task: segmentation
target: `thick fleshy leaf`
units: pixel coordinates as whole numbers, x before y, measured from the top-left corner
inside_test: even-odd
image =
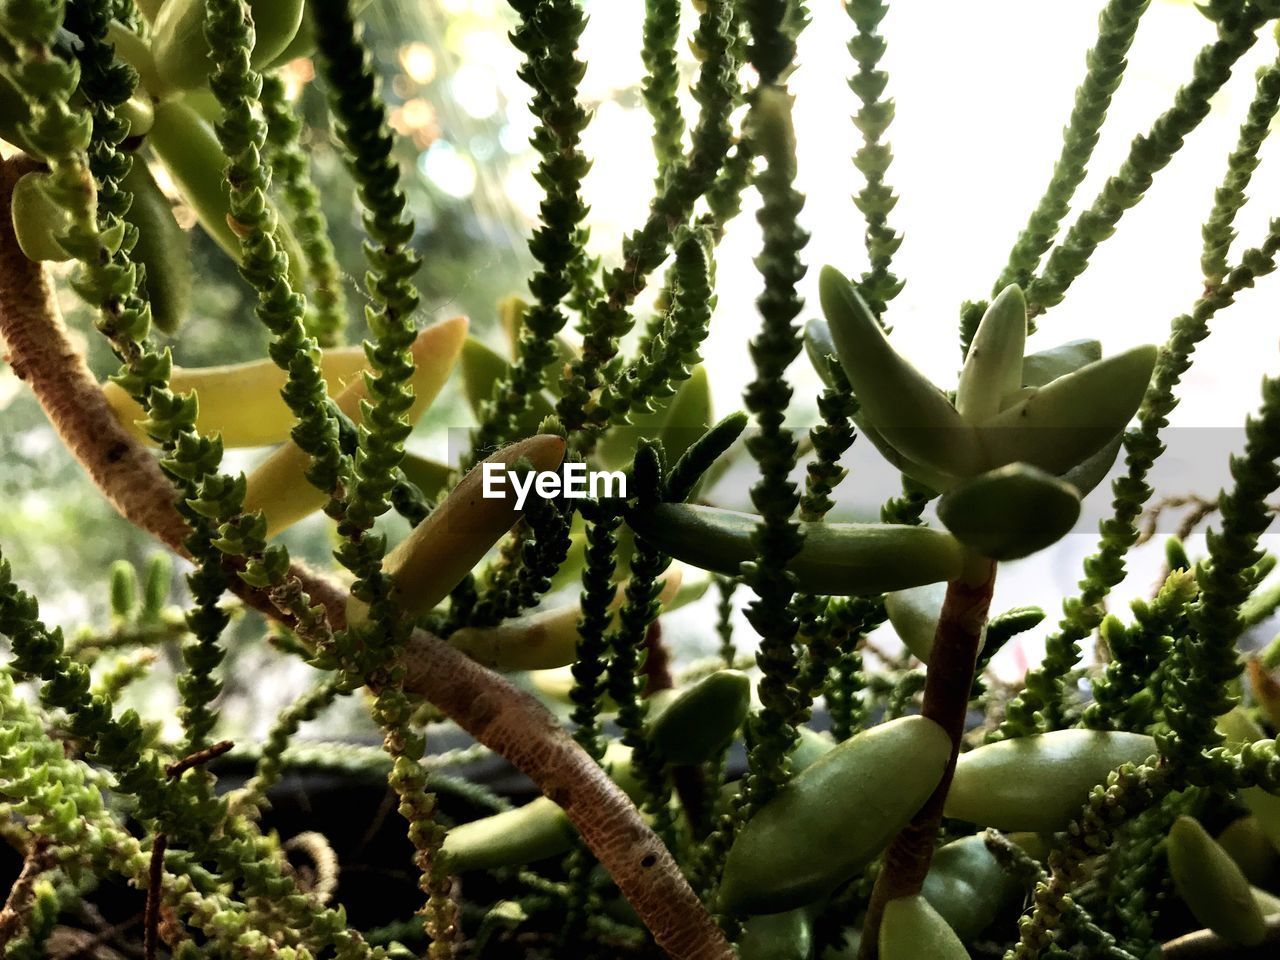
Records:
[[[1179,816],[1168,835],[1166,850],[1170,872],[1178,894],[1200,923],[1232,942],[1246,946],[1253,946],[1261,942],[1267,931],[1263,914],[1243,873],[1223,848],[1191,817]]]
[[[324,506],[328,499],[327,493],[316,489],[305,477],[313,459],[292,440],[287,440],[249,474],[244,504],[246,513],[262,510],[267,522],[266,536],[270,538]],[[411,425],[422,416],[443,387],[456,363],[467,328],[467,319],[458,317],[428,327],[419,333],[412,349],[416,368],[409,381],[415,400],[405,416]],[[368,386],[364,376],[358,376],[334,399],[339,408],[357,424],[362,420],[361,404],[368,399]]]
[[[951,753],[951,740],[943,729],[928,718],[913,715],[873,727],[838,745],[789,782],[741,828],[726,859],[720,892],[722,908],[738,912],[774,913],[800,907],[821,898],[868,864],[928,799],[940,780]]]
[[[525,805],[451,828],[446,836],[442,851],[450,872],[459,873],[521,865],[561,855],[571,849],[577,839],[577,831],[563,810],[548,797],[539,797]],[[634,799],[638,785],[630,774],[632,749],[619,743],[612,743],[607,750],[602,764],[622,789]]]
[[[483,405],[493,399],[494,390],[497,384],[506,374],[509,368],[507,360],[487,345],[474,337],[468,337],[462,350],[461,367],[464,393],[470,408],[478,421],[483,415]],[[554,406],[540,390],[530,396],[526,411],[517,421],[517,429],[520,434],[526,436],[536,433],[543,420],[554,413]]]
[[[209,236],[239,265],[243,260],[242,242],[231,226],[230,192],[225,175],[228,160],[223,152],[212,124],[187,104],[179,100],[166,100],[155,107],[154,122],[146,140]],[[276,239],[288,258],[290,283],[296,293],[306,290],[306,259],[287,218],[276,216]]]
[[[1024,888],[1017,878],[1005,871],[988,848],[982,834],[951,841],[937,850],[921,890],[922,895],[963,941],[970,941],[984,932],[1002,910],[1013,904],[1021,897]],[[1017,843],[1033,856],[1043,856],[1045,845],[1036,834],[1010,834],[1008,838]]]
[[[927,957],[931,960],[968,960],[969,954],[959,937],[921,894],[890,901],[885,908],[879,933],[879,960],[922,960]]]
[[[923,663],[928,663],[947,589],[946,583],[939,582],[887,593],[885,597],[885,609],[895,633],[911,653]]]
[[[981,460],[973,426],[964,420],[942,391],[920,373],[892,347],[868,306],[846,278],[829,266],[822,271],[819,288],[822,304],[839,360],[861,405],[861,415],[902,455],[935,471],[956,476],[968,476],[981,470]]]
[[[1082,339],[1064,343],[1052,348],[1026,355],[1023,359],[1022,370],[1022,387],[1042,387],[1056,379],[1102,359],[1101,343],[1096,340]]]
[[[1006,399],[1016,393],[1023,385],[1023,358],[1027,329],[1026,303],[1020,287],[1011,284],[1002,291],[988,307],[972,340],[959,380],[955,404],[960,415],[971,424],[979,424],[1000,412]]]
[[[953,536],[973,552],[998,560],[1011,560],[1028,556],[1056,542],[1068,533],[1079,518],[1081,502],[1076,488],[1028,464],[1018,463],[997,469],[962,482],[944,495],[937,506],[939,519]]]
[[[432,512],[385,558],[384,569],[393,582],[394,596],[408,614],[424,614],[441,602],[523,515],[516,507],[517,496],[508,482],[501,485],[500,496],[484,497],[484,464],[493,464],[507,470],[526,457],[534,471],[553,471],[562,461],[566,444],[561,436],[539,435],[508,445],[474,467]],[[353,598],[348,605],[348,618],[358,623],[366,614],[363,604]]]
[[[1150,381],[1157,354],[1156,347],[1148,345],[1132,349],[1084,367],[1050,382],[978,427],[977,435],[989,469],[1023,461],[1057,476],[1077,466],[1102,449],[1122,431],[1138,409]]]
[[[167,89],[153,91],[158,94],[173,90],[191,89],[206,83],[213,68],[210,59],[210,48],[204,34],[206,19],[205,0],[167,0],[156,15],[152,41],[152,49],[158,76]],[[251,60],[253,66],[260,68],[274,62],[296,37],[303,16],[304,0],[248,0],[254,27],[255,44]]]
[[[782,913],[760,915],[749,918],[744,925],[742,937],[738,945],[738,960],[811,960],[813,949],[813,921],[809,910],[799,909]]]
[[[270,359],[244,363],[198,368],[173,367],[169,387],[177,394],[194,391],[198,405],[196,428],[204,434],[219,434],[225,447],[257,447],[285,442],[297,421],[281,395],[287,381],[287,374]],[[370,368],[362,347],[352,346],[323,350],[320,357],[321,373],[329,393],[336,396],[360,379],[363,372]],[[104,396],[122,423],[140,438],[152,442],[140,426],[146,415],[140,406],[116,383],[103,383]]]
[[[666,762],[677,765],[689,765],[701,763],[725,749],[747,716],[751,698],[751,683],[746,674],[732,670],[720,670],[666,697],[661,703],[653,705],[648,723],[648,737],[653,748]]]
[[[1092,787],[1105,782],[1110,771],[1126,763],[1140,763],[1156,753],[1155,740],[1143,734],[1069,729],[983,745],[960,756],[945,807],[945,816],[1007,831],[1055,832],[1063,829],[1079,815]]]
[[[964,550],[949,534],[922,526],[823,522],[801,524],[805,542],[788,567],[795,576],[799,590],[822,595],[868,595],[951,579],[961,571]],[[633,512],[628,521],[637,533],[672,556],[703,569],[726,574],[738,574],[741,564],[757,556],[752,540],[760,521],[757,515],[692,504],[663,504]]]
[[[578,624],[582,614],[580,605],[576,602],[511,618],[491,627],[464,627],[448,635],[449,642],[478,662],[492,669],[503,671],[547,670],[571,664],[575,661],[579,637]],[[664,606],[672,602],[679,592],[682,582],[681,572],[676,568],[666,575],[657,602]],[[612,607],[615,611],[621,605],[624,588],[620,586]]]

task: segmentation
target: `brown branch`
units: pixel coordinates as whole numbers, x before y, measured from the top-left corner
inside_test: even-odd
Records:
[[[149,866],[148,884],[144,916],[144,960],[155,960],[158,951],[164,864],[164,856],[167,846],[167,835],[163,832],[155,834]]]
[[[664,641],[660,619],[654,619],[647,628],[643,642],[644,652],[641,669],[644,680],[643,697],[649,697],[660,691],[670,689],[675,685],[671,670],[671,654]]]
[[[41,876],[56,865],[52,838],[40,836],[31,840],[19,875],[12,885],[0,914],[0,952],[18,934],[26,923],[35,897],[35,885]]]
[[[145,448],[133,441],[103,399],[101,390],[81,355],[69,339],[46,272],[23,256],[12,230],[10,199],[13,186],[22,175],[40,167],[33,161],[22,156],[5,162],[0,170],[0,216],[4,224],[0,236],[0,336],[7,346],[9,362],[15,374],[30,386],[63,441],[118,510],[130,522],[153,533],[172,546],[181,543],[187,530],[171,499],[141,496],[142,488],[159,489],[168,484],[154,457]]]
[[[510,761],[563,809],[664,950],[678,960],[731,960],[733,952],[666,849],[629,800],[535,698],[479,665],[438,637],[416,629],[403,654],[406,689],[431,701],[474,738]],[[120,514],[182,554],[188,530],[173,505],[177,495],[150,453],[119,424],[77,350],[71,345],[44,270],[21,254],[12,231],[8,197],[22,166],[10,161],[0,171],[0,330],[16,373],[30,385],[58,434]],[[291,572],[313,602],[323,605],[334,630],[345,627],[347,590],[296,563]],[[271,618],[288,623],[268,594],[232,578],[234,593]]]
[[[1280,942],[1280,916],[1271,916],[1266,919],[1267,931],[1261,943],[1252,947],[1245,947],[1222,937],[1210,930],[1204,929],[1179,937],[1162,945],[1161,957],[1165,960],[1275,960],[1277,946]]]
[[[234,748],[234,742],[225,739],[199,751],[194,752],[167,766],[165,771],[167,778],[175,778],[180,776],[188,770],[206,764]]]
[[[859,960],[873,960],[878,954],[879,928],[884,909],[890,901],[919,893],[932,860],[937,834],[963,736],[976,663],[994,587],[996,566],[993,561],[974,557],[962,577],[949,582],[928,666],[922,713],[946,730],[952,741],[951,756],[940,783],[906,828],[891,842],[885,854],[884,865],[876,879],[863,927]]]

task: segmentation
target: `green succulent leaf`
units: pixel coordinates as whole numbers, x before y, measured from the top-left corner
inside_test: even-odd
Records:
[[[1075,467],[1105,447],[1120,433],[1138,410],[1154,369],[1157,353],[1155,346],[1143,345],[1098,361],[1050,382],[978,427],[978,440],[990,468],[1023,461],[1057,476]]]
[[[690,765],[702,763],[724,751],[747,716],[751,695],[751,682],[745,674],[731,670],[718,671],[650,706],[647,735],[654,750],[669,764]]]
[[[939,582],[891,592],[884,597],[885,609],[891,624],[899,638],[910,652],[923,663],[928,663],[946,593],[946,584]]]
[[[729,910],[749,912],[778,912],[812,903],[846,880],[877,855],[933,792],[946,766],[951,750],[950,738],[935,722],[915,715],[882,724],[845,741],[794,778],[741,829],[726,861],[721,890],[722,905]]]
[[[1154,740],[1146,735],[1127,732],[1099,732],[1071,729],[986,744],[960,756],[945,808],[945,816],[1003,830],[1050,832],[1062,830],[1079,814],[1093,787],[1106,781],[1109,772],[1123,764],[1139,764],[1157,752]]]
[[[960,939],[946,922],[922,895],[916,895],[893,900],[886,905],[879,933],[879,955],[882,960],[915,960],[926,957],[936,960],[965,960],[969,954]]]
[[[1253,947],[1261,942],[1267,930],[1262,912],[1243,873],[1225,850],[1191,817],[1181,816],[1175,822],[1169,834],[1166,850],[1171,874],[1178,894],[1202,924],[1234,943]]]
[[[801,524],[805,542],[788,565],[800,591],[829,596],[871,595],[951,579],[962,569],[964,550],[957,541],[948,534],[921,526],[819,522]],[[628,520],[637,533],[677,559],[709,571],[732,575],[757,555],[752,540],[760,521],[756,515],[692,504],[663,504],[633,511]]]
[[[1022,387],[1042,387],[1057,379],[1102,359],[1102,347],[1098,340],[1082,339],[1067,342],[1052,348],[1026,355],[1023,359],[1022,370]]]
[[[960,415],[971,424],[979,424],[1002,411],[1008,398],[1020,390],[1024,383],[1023,364],[1027,327],[1026,304],[1020,287],[1011,284],[997,296],[985,313],[967,355],[959,380],[955,404]]]
[[[1058,541],[1072,529],[1079,517],[1081,506],[1079,493],[1073,486],[1028,464],[1018,462],[964,481],[943,495],[938,506],[938,518],[958,540],[973,552],[998,560],[1013,560],[1028,556]]]
[[[981,470],[981,456],[973,426],[965,421],[944,394],[892,347],[872,312],[850,282],[834,268],[823,268],[819,286],[822,305],[837,354],[861,407],[861,417],[906,458],[940,473],[966,477]]]

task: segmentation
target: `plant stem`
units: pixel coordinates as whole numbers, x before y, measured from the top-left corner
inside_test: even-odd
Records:
[[[964,730],[975,667],[995,583],[996,565],[991,559],[971,555],[959,577],[949,582],[931,653],[921,713],[941,726],[952,739],[951,757],[942,778],[931,797],[888,847],[872,895],[863,928],[859,960],[873,960],[877,956],[879,927],[885,906],[893,900],[919,893],[932,861],[935,838],[954,771]]]
[[[1267,919],[1267,932],[1262,942],[1251,948],[1246,948],[1207,929],[1198,930],[1163,944],[1161,955],[1166,960],[1261,960],[1274,956],[1273,952],[1280,941],[1280,917],[1273,916]]]
[[[36,897],[35,890],[36,882],[46,873],[57,865],[52,839],[44,836],[35,836],[31,839],[19,876],[14,880],[0,914],[0,948],[7,946],[21,931],[28,918]]]
[[[403,649],[404,689],[435,704],[477,740],[505,757],[561,806],[649,929],[660,947],[677,960],[731,960],[732,951],[667,850],[630,801],[539,702],[431,633],[415,629]],[[10,190],[27,163],[18,159],[0,165],[0,328],[14,372],[30,385],[58,434],[120,514],[182,555],[189,528],[174,506],[177,494],[152,455],[116,418],[63,325],[45,270],[18,250],[8,209]],[[348,591],[335,582],[295,563],[288,574],[311,603],[321,606],[333,630],[345,629]],[[291,628],[298,623],[277,605],[283,601],[279,588],[257,588],[234,576],[228,587],[249,605]]]

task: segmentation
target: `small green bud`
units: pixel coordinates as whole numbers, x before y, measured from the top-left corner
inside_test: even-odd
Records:
[[[171,587],[172,565],[169,555],[165,553],[155,553],[149,560],[146,568],[141,618],[146,621],[153,621],[159,618],[169,597]]]
[[[110,572],[110,604],[113,617],[121,621],[131,621],[137,609],[138,586],[136,571],[132,564],[124,560],[118,560],[112,566]]]

